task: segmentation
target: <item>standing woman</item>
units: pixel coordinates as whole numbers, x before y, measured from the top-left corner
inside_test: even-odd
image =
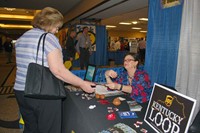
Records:
[[[37,46],[39,39],[42,34],[46,32],[48,33],[45,40],[44,51],[44,66],[49,67],[50,71],[58,78],[64,81],[73,85],[78,86],[88,93],[95,91],[90,86],[95,84],[87,82],[74,75],[68,70],[64,67],[63,62],[61,47],[57,38],[54,34],[58,32],[59,28],[63,25],[63,15],[59,11],[51,7],[47,7],[40,11],[42,12],[37,13],[32,22],[34,28],[28,31],[21,36],[17,41],[15,46],[16,48],[16,54],[17,70],[16,79],[14,87],[16,98],[19,106],[20,112],[25,123],[24,133],[60,133],[61,131],[61,99],[55,100],[46,100],[24,97],[24,91],[27,71],[28,65],[32,62],[36,62],[36,56]],[[39,51],[37,64],[42,64],[42,50]],[[40,44],[40,49],[43,47]]]
[[[137,101],[138,102],[142,103],[148,101],[150,97],[152,89],[150,85],[151,85],[150,80],[148,75],[145,71],[137,69],[139,62],[139,55],[137,54],[128,53],[125,57],[124,60],[124,70],[118,75],[115,71],[111,70],[107,70],[105,73],[105,77],[107,82],[106,86],[110,88],[111,89],[119,90],[129,94],[132,99]]]

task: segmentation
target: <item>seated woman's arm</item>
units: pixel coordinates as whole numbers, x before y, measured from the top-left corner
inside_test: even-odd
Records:
[[[128,93],[130,93],[132,98],[139,96],[146,97],[147,95],[145,91],[145,88],[150,88],[150,83],[151,85],[150,80],[148,74],[145,72],[144,71],[137,74],[136,77],[138,78],[134,79],[134,80],[138,81],[131,84],[133,85],[123,85],[122,81],[121,80],[123,79],[117,78],[115,82],[112,81],[110,77],[111,77],[112,74],[115,79],[117,77],[114,72],[113,70],[109,70],[105,73],[106,81],[107,81],[107,85],[105,85],[111,89],[114,89],[122,91]]]
[[[108,83],[105,85],[111,89],[121,90],[122,91],[127,93],[131,93],[132,91],[132,89],[130,85],[123,85],[118,82],[119,81],[114,82],[110,79],[112,78],[116,78],[118,76],[116,72],[112,70],[107,70],[105,73],[106,82]]]
[[[117,77],[117,73],[115,71],[111,70],[107,70],[105,73],[106,82],[108,83],[112,83],[114,82],[110,79],[112,78],[116,78]]]

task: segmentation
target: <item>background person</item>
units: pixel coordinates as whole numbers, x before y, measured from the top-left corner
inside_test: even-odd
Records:
[[[110,88],[111,89],[119,90],[130,94],[130,97],[138,102],[142,103],[148,101],[150,97],[152,89],[150,85],[151,85],[150,80],[148,75],[145,71],[137,69],[137,68],[139,61],[139,55],[137,54],[133,54],[129,53],[125,56],[124,61],[124,71],[118,75],[117,72],[116,72],[112,70],[107,70],[105,73],[105,77],[107,82],[106,86]],[[114,81],[111,80],[113,79]]]
[[[129,51],[130,51],[130,48],[129,43],[127,39],[124,39],[124,50]]]
[[[116,51],[120,50],[121,46],[121,44],[120,39],[117,39],[114,46],[115,51]]]
[[[7,36],[5,43],[4,44],[4,48],[7,55],[7,64],[10,63],[12,63],[12,49],[13,51],[12,39],[8,37]]]
[[[63,25],[63,15],[59,11],[55,9],[50,7],[46,7],[38,13],[37,13],[32,22],[34,28],[26,32],[17,40],[16,45],[16,51],[17,71],[15,83],[14,88],[17,101],[19,106],[20,112],[25,123],[24,133],[61,133],[61,111],[62,99],[54,100],[35,99],[33,98],[24,97],[24,91],[27,71],[28,65],[32,62],[36,62],[36,53],[37,49],[38,41],[40,37],[43,33],[48,32],[45,40],[44,51],[44,66],[49,67],[50,71],[58,78],[64,81],[73,85],[78,86],[85,91],[90,93],[94,91],[91,85],[95,85],[93,83],[84,81],[80,78],[71,73],[69,70],[64,67],[63,62],[61,48],[58,39],[54,34],[58,32],[59,28]],[[38,54],[39,55],[37,63],[42,65],[42,47],[40,44],[40,50]]]
[[[141,57],[141,61],[144,65],[145,60],[145,56],[146,46],[146,42],[144,38],[141,38],[139,42],[138,43],[139,53]]]
[[[72,30],[71,32],[70,30],[69,37],[68,35],[65,46],[66,51],[64,56],[63,54],[65,62],[66,60],[70,60],[72,62],[72,66],[70,68],[71,71],[73,67],[73,60],[75,59],[76,49],[76,39],[75,41],[76,35],[76,31]]]
[[[88,27],[83,27],[82,35],[81,33],[79,37],[78,35],[78,41],[76,46],[77,50],[78,54],[79,52],[80,58],[80,68],[83,69],[84,69],[84,66],[87,67],[89,63],[89,59],[90,55],[91,54],[89,50],[91,49],[91,44],[92,46],[91,42],[90,37],[88,33]]]
[[[0,38],[0,53],[1,51],[2,49],[3,51],[2,39],[1,35]]]

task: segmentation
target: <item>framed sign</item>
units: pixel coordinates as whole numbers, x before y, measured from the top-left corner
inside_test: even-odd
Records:
[[[182,0],[160,0],[161,2],[162,8],[168,8],[179,5],[182,3]]]
[[[155,83],[153,89],[152,93],[146,112],[144,120],[149,125],[158,133],[187,133],[190,123],[196,104],[196,100],[177,92],[168,88]]]

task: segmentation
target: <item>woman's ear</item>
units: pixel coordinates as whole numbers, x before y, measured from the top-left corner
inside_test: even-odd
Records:
[[[139,61],[135,61],[136,68],[139,64]]]

